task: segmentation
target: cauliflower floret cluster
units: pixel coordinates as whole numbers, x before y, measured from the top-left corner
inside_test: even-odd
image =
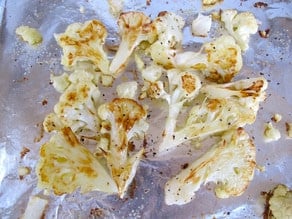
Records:
[[[222,134],[221,140],[204,155],[166,184],[165,191],[166,204],[184,204],[190,201],[202,183],[211,181],[219,183],[216,189],[216,195],[221,198],[240,195],[245,189],[252,178],[255,165],[255,150],[252,141],[242,127],[255,121],[260,102],[264,101],[267,82],[263,77],[232,81],[242,68],[242,52],[248,48],[249,37],[257,28],[254,16],[248,13],[248,24],[241,21],[247,14],[229,10],[221,12],[221,20],[228,31],[213,41],[204,43],[198,52],[184,50],[182,45],[185,22],[183,18],[171,12],[160,12],[156,18],[152,20],[141,12],[127,12],[119,14],[118,21],[120,43],[115,55],[110,59],[104,46],[108,31],[98,19],[69,25],[64,33],[55,35],[56,40],[63,50],[62,63],[67,72],[59,76],[52,75],[51,79],[56,90],[61,93],[59,101],[54,108],[54,112],[47,115],[43,123],[46,131],[53,133],[53,137],[41,147],[40,158],[37,168],[39,187],[51,190],[56,194],[70,193],[79,188],[83,193],[95,190],[111,193],[117,193],[122,198],[126,195],[127,189],[134,178],[140,161],[146,149],[142,142],[150,125],[147,121],[147,107],[138,102],[137,97],[142,102],[145,98],[160,100],[166,104],[167,114],[164,128],[161,132],[161,141],[156,149],[160,157],[169,151],[192,139],[200,140],[209,136]],[[130,60],[134,55],[140,81],[127,81],[116,86],[117,97],[107,102],[101,95],[101,86],[112,86],[114,81],[124,73]],[[206,36],[211,26],[211,17],[207,15],[209,28],[200,29],[199,18],[193,25],[194,32]],[[178,127],[178,119],[181,112],[188,112],[187,115]],[[94,151],[86,147],[88,143],[96,145]],[[141,142],[133,147],[133,140]]]
[[[216,196],[220,198],[227,198],[230,196],[238,196],[242,194],[253,177],[256,162],[255,161],[255,147],[248,135],[242,128],[228,130],[223,134],[220,141],[209,149],[206,153],[166,183],[165,190],[165,200],[168,205],[176,204],[180,205],[185,204],[191,201],[195,195],[195,192],[200,188],[201,184],[205,184],[209,182],[213,182],[217,183],[215,190]]]

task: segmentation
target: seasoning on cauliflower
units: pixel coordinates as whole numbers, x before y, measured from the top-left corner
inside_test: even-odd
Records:
[[[79,137],[95,138],[97,136],[100,129],[100,124],[101,122],[97,114],[97,109],[101,102],[100,97],[100,92],[96,84],[95,75],[84,71],[76,71],[68,77],[68,81],[70,84],[64,91],[59,98],[59,102],[55,105],[54,110],[55,113],[59,120],[66,126],[71,128],[74,133]],[[50,115],[45,119],[44,125],[45,131],[51,131],[55,128],[51,124],[55,122],[50,121],[54,118]]]
[[[202,51],[197,53],[195,52],[188,52],[178,53],[175,57],[175,67],[182,69],[187,69],[189,68],[201,71],[206,78],[211,81],[219,83],[223,83],[230,82],[237,73],[241,70],[242,66],[242,61],[241,50],[232,37],[227,35],[224,35],[211,42],[205,43],[202,47]]]
[[[235,10],[228,9],[230,10],[223,10],[221,13],[221,20],[224,24],[225,27],[228,32],[236,41],[242,50],[242,51],[246,51],[248,49],[249,39],[251,34],[255,34],[257,32],[258,28],[257,20],[251,12],[243,12],[239,13]]]
[[[40,152],[40,158],[37,165],[36,170],[38,178],[38,187],[44,189],[52,190],[57,195],[67,194],[72,192],[79,188],[81,192],[100,191],[110,193],[117,193],[117,188],[115,183],[105,169],[88,149],[81,145],[75,135],[69,127],[63,127],[53,135],[50,140],[41,147]]]
[[[135,137],[140,137],[144,135],[148,128],[148,123],[146,123],[146,112],[144,108],[133,99],[121,98],[117,98],[110,102],[102,105],[98,108],[98,113],[101,119],[110,123],[109,130],[103,130],[110,135],[110,141],[108,149],[103,149],[107,164],[113,178],[117,185],[120,197],[123,198],[128,187],[134,178],[138,165],[143,153],[143,148],[135,154],[131,153],[129,149],[130,145],[129,141]]]
[[[118,20],[118,24],[120,31],[121,41],[117,52],[110,65],[109,70],[114,77],[118,77],[121,72],[125,67],[127,63],[129,58],[133,52],[136,47],[143,41],[149,41],[150,43],[154,41],[156,37],[156,32],[153,26],[152,26],[150,18],[141,12],[127,12],[121,14]]]
[[[177,52],[181,50],[182,37],[183,37],[182,33],[182,29],[184,26],[185,22],[182,17],[170,12],[163,11],[159,13],[158,17],[154,20],[152,25],[154,26],[157,32],[158,38],[146,51],[148,52],[155,63],[162,65],[166,68],[170,68],[173,67],[173,59]]]
[[[212,20],[211,16],[209,15],[203,15],[200,13],[199,13],[197,18],[192,21],[192,27],[191,25],[192,33],[194,36],[205,37],[207,36],[211,28]]]
[[[264,141],[267,143],[279,140],[281,138],[281,134],[279,130],[272,125],[273,124],[269,122],[264,124]]]
[[[286,186],[282,184],[278,184],[272,191],[263,194],[266,195],[266,205],[264,215],[263,213],[264,218],[271,219],[287,219],[291,218],[292,214],[292,191]]]
[[[205,85],[200,90],[201,94],[205,96],[201,104],[195,105],[190,111],[184,126],[179,129],[175,129],[172,133],[168,135],[170,137],[164,137],[162,142],[159,148],[159,152],[163,152],[168,151],[189,140],[197,138],[203,138],[209,135],[224,131],[231,128],[242,127],[247,124],[251,124],[255,121],[260,102],[265,99],[265,91],[267,87],[267,81],[263,78],[257,78],[255,79],[250,79],[238,81],[226,84]]]
[[[58,43],[63,49],[63,54],[61,62],[67,69],[72,70],[76,69],[80,63],[84,62],[86,63],[90,63],[95,71],[101,71],[105,76],[109,76],[109,63],[107,55],[103,48],[104,41],[107,35],[107,31],[104,25],[100,21],[96,20],[90,20],[83,23],[74,23],[69,25],[64,33],[60,34],[55,34],[55,37]]]
[[[167,182],[165,186],[165,201],[167,205],[174,205],[172,204],[181,205],[190,202],[194,197],[196,191],[200,188],[201,184],[205,184],[209,182],[213,182],[217,183],[215,190],[216,196],[219,198],[227,198],[230,196],[239,196],[245,191],[249,183],[253,178],[255,166],[256,166],[255,157],[256,152],[254,144],[247,134],[241,127],[237,129],[233,129],[228,131],[223,134],[220,141],[214,145],[202,156]]]

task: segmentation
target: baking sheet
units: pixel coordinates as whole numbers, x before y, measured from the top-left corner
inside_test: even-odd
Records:
[[[90,213],[92,209],[99,209],[103,218],[256,218],[260,218],[263,211],[263,201],[260,195],[261,191],[268,191],[277,184],[282,183],[292,188],[292,140],[286,139],[285,134],[285,122],[292,122],[292,71],[292,50],[291,46],[292,32],[292,1],[264,1],[269,4],[267,8],[257,8],[253,6],[256,1],[242,0],[240,1],[225,1],[203,12],[207,14],[212,10],[235,8],[240,11],[252,11],[261,23],[259,30],[270,29],[270,36],[266,39],[262,38],[257,34],[252,37],[250,48],[244,55],[244,67],[237,78],[256,77],[262,75],[269,81],[268,98],[261,106],[257,120],[253,125],[247,127],[248,132],[254,137],[257,150],[257,164],[266,167],[264,172],[256,171],[254,178],[247,190],[242,196],[226,199],[217,199],[212,190],[213,184],[204,185],[197,193],[195,198],[192,202],[183,206],[165,206],[163,198],[163,191],[164,183],[180,169],[181,165],[192,160],[200,155],[203,151],[193,149],[193,156],[188,156],[186,152],[178,156],[173,153],[162,159],[146,159],[142,161],[136,175],[135,180],[126,198],[122,200],[115,195],[110,196],[97,192],[80,195],[77,190],[74,194],[57,197],[51,194],[49,206],[46,212],[45,218],[88,218],[93,217]],[[49,77],[52,72],[58,74],[63,71],[60,62],[61,51],[53,37],[54,33],[63,32],[68,24],[75,22],[83,22],[93,18],[101,20],[106,25],[109,32],[108,42],[118,43],[116,19],[109,13],[107,1],[101,0],[58,1],[26,0],[19,1],[13,0],[8,1],[2,0],[0,5],[1,33],[0,43],[1,47],[0,62],[1,75],[0,86],[0,122],[0,218],[18,218],[24,211],[30,195],[43,193],[36,188],[37,179],[34,170],[38,155],[38,149],[49,138],[46,134],[41,138],[41,124],[46,114],[52,111],[59,95],[49,83]],[[187,27],[202,9],[199,1],[180,1],[176,0],[160,1],[152,1],[148,7],[145,0],[125,0],[124,11],[134,10],[142,11],[153,18],[162,10],[173,11],[185,18]],[[15,29],[21,25],[27,25],[39,29],[43,36],[43,42],[38,48],[34,48],[19,40],[15,33]],[[283,117],[282,121],[274,125],[281,130],[282,136],[279,141],[267,144],[263,142],[262,134],[263,130],[263,123],[269,121],[274,113],[280,113]],[[192,38],[189,27],[184,29],[184,44],[188,45],[209,39]],[[21,181],[18,176],[17,170],[18,166],[28,166],[32,172]],[[31,151],[21,160],[20,153],[24,146]],[[155,132],[148,134],[148,139],[154,138]],[[80,12],[80,6],[84,7],[84,13]]]

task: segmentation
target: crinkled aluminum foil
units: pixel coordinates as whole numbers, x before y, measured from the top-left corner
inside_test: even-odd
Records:
[[[124,11],[134,10],[142,11],[153,18],[161,11],[173,11],[185,18],[187,27],[184,32],[185,38],[185,45],[190,45],[208,40],[192,37],[189,26],[199,11],[207,14],[214,10],[234,8],[240,11],[252,11],[261,23],[259,30],[270,29],[269,37],[265,39],[256,34],[252,36],[250,48],[244,55],[244,67],[238,77],[243,78],[264,75],[269,82],[268,97],[259,111],[257,121],[251,126],[247,127],[248,132],[254,137],[257,150],[257,164],[265,167],[265,171],[256,171],[254,178],[247,190],[242,196],[225,199],[217,199],[212,190],[213,184],[204,185],[197,193],[196,197],[191,203],[181,206],[165,206],[163,190],[165,181],[178,172],[182,164],[189,162],[202,154],[201,150],[192,149],[194,156],[188,156],[187,150],[178,156],[174,152],[161,160],[155,159],[145,159],[141,163],[134,181],[125,199],[121,200],[115,195],[110,196],[97,192],[80,195],[77,190],[74,194],[57,197],[53,195],[49,196],[50,202],[45,214],[45,218],[94,218],[92,209],[96,209],[95,217],[110,218],[261,218],[264,210],[264,202],[260,195],[261,191],[268,191],[280,182],[292,188],[292,141],[285,138],[285,122],[292,122],[292,63],[292,49],[291,45],[292,33],[292,1],[265,1],[269,5],[265,8],[254,8],[255,1],[244,0],[236,1],[225,1],[209,9],[202,10],[200,1],[157,0],[150,1],[150,5],[146,5],[147,0],[125,0]],[[63,32],[68,24],[75,22],[83,22],[92,18],[100,19],[107,27],[109,32],[108,43],[118,44],[118,40],[116,20],[111,14],[106,0],[68,0],[64,1],[54,0],[49,1],[37,0],[1,0],[0,5],[1,33],[0,41],[1,45],[0,66],[1,71],[0,90],[0,119],[1,123],[0,134],[0,218],[17,218],[23,214],[30,196],[43,193],[36,187],[37,179],[34,170],[38,157],[38,151],[40,147],[48,138],[46,134],[42,137],[41,124],[46,114],[52,111],[59,95],[49,83],[49,73],[62,73],[60,62],[61,51],[54,39],[53,34]],[[19,40],[15,33],[15,29],[21,25],[27,25],[39,29],[43,36],[43,42],[38,48],[34,48]],[[275,113],[280,113],[284,118],[274,126],[281,130],[282,137],[279,141],[267,144],[262,141],[263,123],[269,121]],[[31,168],[31,173],[20,180],[17,171],[20,166]],[[164,120],[156,118],[148,138],[151,139],[155,133],[155,125]],[[29,148],[30,152],[20,159],[20,153],[24,147]]]

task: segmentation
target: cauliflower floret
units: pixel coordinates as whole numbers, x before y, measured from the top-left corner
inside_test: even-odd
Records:
[[[165,68],[169,68],[173,67],[173,63],[172,59],[181,48],[182,38],[182,29],[184,26],[185,22],[183,18],[173,13],[164,11],[159,13],[158,17],[153,21],[153,26],[157,29],[158,38],[147,50],[150,54],[153,61],[157,64],[163,65]]]
[[[136,94],[136,92],[138,88],[138,83],[135,81],[128,81],[130,82],[125,82],[118,85],[116,89],[119,98],[125,98],[134,99]]]
[[[269,123],[265,123],[264,128],[264,141],[268,143],[271,142],[279,140],[281,138],[281,134],[280,131],[273,126],[272,123],[268,122]]]
[[[224,35],[213,41],[209,43],[205,43],[202,47],[202,52],[188,52],[178,53],[175,58],[174,62],[176,67],[182,69],[187,69],[189,68],[201,71],[205,77],[209,80],[219,83],[224,83],[228,82],[241,70],[242,66],[242,61],[241,50],[232,37],[227,35]]]
[[[124,0],[108,0],[109,8],[112,15],[116,17],[117,16],[122,12],[124,5]]]
[[[249,48],[248,47],[249,39],[251,34],[255,34],[257,32],[258,28],[257,20],[251,12],[243,12],[239,13],[235,10],[223,10],[221,14],[221,21],[224,22],[224,25],[229,34],[234,37],[234,38],[237,42],[242,50],[245,51]]]
[[[123,198],[128,187],[134,177],[140,160],[143,153],[143,149],[134,154],[130,154],[129,147],[129,143],[130,139],[144,135],[148,128],[148,124],[146,122],[146,112],[144,108],[133,99],[117,98],[110,102],[102,105],[98,108],[98,113],[101,119],[110,123],[109,131],[104,130],[110,134],[110,142],[107,150],[103,149],[107,164],[112,176],[118,187],[118,191],[121,198]]]
[[[118,77],[121,72],[125,67],[127,63],[129,58],[133,52],[136,47],[143,41],[149,41],[150,43],[154,41],[156,37],[156,32],[154,28],[151,24],[150,18],[141,12],[129,12],[121,14],[118,20],[118,25],[120,30],[121,42],[119,46],[118,50],[110,65],[109,71],[115,76],[113,77]]]
[[[208,16],[203,15],[200,13],[199,13],[197,18],[196,19],[192,21],[192,33],[194,36],[205,37],[207,36],[211,28],[212,20],[211,15],[206,15]]]
[[[84,62],[89,63],[93,65],[93,69],[100,71],[104,74],[109,75],[109,63],[106,52],[104,51],[103,46],[105,39],[107,35],[107,31],[104,25],[100,21],[96,20],[90,20],[83,23],[74,23],[68,26],[65,33],[59,34],[55,34],[55,37],[58,43],[63,49],[63,54],[61,63],[70,70],[74,69],[78,66],[80,62]]]
[[[94,76],[90,73],[82,71],[72,73],[69,77],[70,84],[61,95],[58,103],[54,106],[54,111],[59,120],[66,126],[71,128],[75,134],[76,134],[80,137],[84,137],[93,138],[97,136],[100,128],[100,120],[97,114],[97,109],[101,102],[100,97],[100,92],[96,84]],[[45,131],[50,131],[54,130],[54,126],[51,125],[57,122],[50,121],[54,118],[50,114],[45,120],[44,125]]]
[[[200,91],[202,95],[206,96],[203,100],[201,104],[194,106],[189,113],[188,117],[184,126],[178,130],[175,130],[166,137],[163,138],[163,141],[159,147],[159,152],[163,152],[168,151],[185,142],[192,139],[199,138],[203,138],[209,135],[224,131],[231,128],[241,127],[247,124],[251,124],[255,121],[260,102],[265,99],[265,90],[267,87],[267,81],[263,78],[256,78],[258,79],[243,80],[227,84],[222,84],[206,85],[201,88]]]
[[[80,187],[81,192],[100,191],[110,193],[117,193],[117,188],[115,183],[112,179],[109,174],[88,149],[81,145],[75,135],[69,127],[62,127],[56,134],[51,137],[50,141],[41,146],[40,153],[40,158],[37,165],[36,170],[38,178],[38,188],[53,190],[56,195],[59,195],[71,193]]]
[[[171,205],[175,204],[180,205],[185,204],[191,201],[195,195],[195,192],[200,188],[201,184],[205,184],[209,182],[213,182],[217,183],[215,190],[216,196],[220,198],[227,198],[230,196],[239,196],[245,191],[249,183],[253,178],[255,166],[256,166],[255,157],[256,152],[254,144],[247,134],[242,128],[239,128],[228,131],[222,135],[222,138],[220,142],[216,144],[197,160],[167,182],[165,186],[165,201],[167,205]]]
[[[269,208],[268,217],[272,219],[288,219],[292,217],[292,191],[287,188],[287,186],[283,185],[280,184],[271,191],[271,196],[268,201]]]

